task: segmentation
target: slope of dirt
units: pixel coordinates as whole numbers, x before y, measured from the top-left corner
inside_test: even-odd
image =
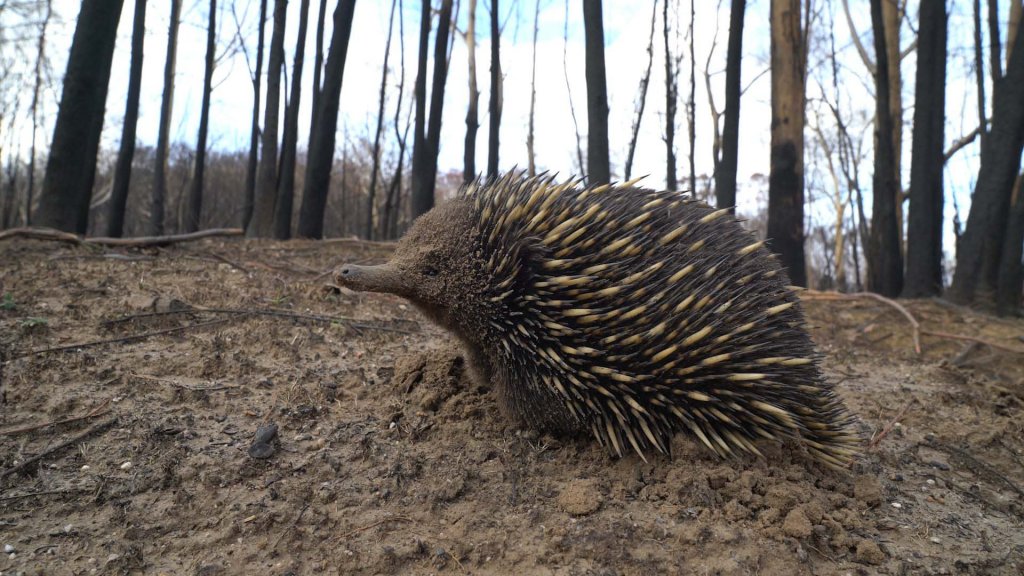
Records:
[[[806,301],[811,330],[825,357],[825,372],[860,419],[864,436],[876,439],[849,474],[836,474],[809,462],[792,446],[761,445],[768,458],[721,461],[682,435],[673,442],[673,457],[611,459],[593,442],[540,435],[504,420],[488,387],[471,383],[452,341],[399,299],[330,289],[328,271],[345,261],[372,262],[386,257],[386,247],[353,243],[207,241],[156,251],[113,251],[20,240],[0,243],[0,349],[5,354],[0,383],[0,566],[2,574],[680,574],[1021,574],[1024,569],[1024,355],[961,340],[922,335],[923,355],[914,353],[909,324],[896,310],[873,301]],[[991,318],[935,302],[907,303],[924,329],[980,338],[1023,350],[1024,322]],[[279,429],[267,459],[248,454],[257,427],[273,422]],[[73,345],[97,340],[117,340],[84,348]],[[27,354],[64,345],[67,350]]]

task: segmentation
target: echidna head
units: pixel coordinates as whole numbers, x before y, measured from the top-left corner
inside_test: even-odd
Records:
[[[461,335],[467,336],[465,321],[481,314],[481,295],[486,285],[476,248],[477,242],[472,201],[460,198],[437,207],[419,218],[399,242],[391,259],[385,264],[375,266],[343,265],[338,272],[336,279],[341,284],[355,290],[390,293],[406,298],[427,314],[432,320]]]

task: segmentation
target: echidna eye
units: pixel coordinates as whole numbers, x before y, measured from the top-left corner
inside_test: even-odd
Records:
[[[432,266],[425,266],[422,271],[423,275],[430,277],[434,277],[438,275],[437,269]]]

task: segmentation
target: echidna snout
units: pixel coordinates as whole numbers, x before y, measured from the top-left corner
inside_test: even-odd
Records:
[[[465,347],[474,374],[493,385],[507,411],[530,424],[555,431],[588,431],[615,456],[631,449],[642,457],[651,449],[667,452],[671,436],[679,430],[690,434],[723,457],[739,452],[759,453],[756,440],[794,438],[817,460],[835,468],[847,465],[860,441],[850,428],[852,418],[818,368],[818,357],[803,324],[802,312],[785,274],[766,249],[725,210],[715,210],[678,193],[637,188],[630,183],[582,188],[577,181],[559,183],[549,176],[530,178],[510,173],[490,185],[470,184],[458,197],[419,218],[398,245],[389,263],[377,267],[344,266],[337,281],[354,289],[395,293],[408,299],[433,320],[454,333]]]

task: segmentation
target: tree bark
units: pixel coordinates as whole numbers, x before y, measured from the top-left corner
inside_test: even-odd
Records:
[[[689,178],[689,189],[692,194],[697,194],[696,183],[695,158],[696,128],[695,101],[696,90],[695,83],[695,51],[694,46],[695,0],[690,0],[691,10],[689,28],[690,84],[690,92],[687,102],[688,150]]]
[[[274,213],[276,198],[278,175],[278,143],[280,108],[281,78],[284,56],[283,44],[286,24],[287,0],[274,0],[274,22],[269,50],[266,105],[264,115],[264,126],[261,141],[261,154],[256,184],[253,215],[246,230],[246,237],[270,237],[274,230]]]
[[[447,48],[452,9],[452,0],[443,0],[439,14],[438,28],[435,38],[434,61],[429,117],[425,117],[426,101],[426,65],[430,24],[430,0],[424,0],[421,27],[419,65],[416,86],[416,124],[414,138],[411,206],[414,219],[433,208],[437,162],[440,140],[441,118],[447,72]],[[426,124],[426,132],[422,131]]]
[[[803,141],[806,62],[800,0],[772,0],[770,17],[771,37],[771,92],[772,110],[771,133],[771,170],[769,178],[769,196],[767,234],[770,247],[778,256],[789,275],[791,283],[798,286],[806,286],[806,275],[804,245],[804,206]]]
[[[86,232],[99,143],[104,117],[105,104],[118,24],[123,4],[123,0],[83,0],[73,39],[43,185],[36,221],[38,225],[81,234]]]
[[[588,149],[587,154],[588,182],[593,185],[608,183],[610,179],[610,169],[608,131],[608,112],[603,27],[602,4],[601,0],[582,0],[585,32],[585,66],[587,90],[588,118]]]
[[[1002,76],[1002,61],[999,24],[998,19],[998,0],[988,0],[987,4],[988,10],[988,19],[990,50],[990,58],[991,74],[993,81]]]
[[[323,223],[334,157],[335,139],[341,92],[356,0],[339,0],[333,16],[334,29],[324,71],[324,81],[316,114],[316,122],[312,128],[311,141],[308,154],[298,229],[298,236],[309,238],[321,238],[323,234]]]
[[[664,139],[666,147],[666,189],[674,192],[678,188],[676,172],[676,156],[674,143],[675,133],[675,116],[677,108],[678,92],[678,59],[673,59],[669,38],[669,4],[672,0],[665,0],[663,7],[663,34],[665,58],[666,103],[665,124],[665,134]]]
[[[252,112],[250,139],[250,147],[246,172],[242,227],[247,229],[251,220],[254,207],[257,170],[258,166],[260,133],[259,120],[261,95],[262,73],[267,5],[267,0],[260,0],[259,26],[255,72],[252,80],[254,92],[254,102]]]
[[[942,236],[944,190],[943,189],[945,102],[947,35],[947,16],[944,2],[923,2],[920,8],[915,89],[915,106],[910,179],[910,202],[908,218],[906,278],[903,293],[905,297],[920,298],[940,295],[943,287],[942,268],[943,247]]]
[[[164,72],[164,82],[157,145],[155,155],[154,180],[150,211],[149,234],[155,236],[163,235],[164,231],[165,208],[167,184],[167,161],[174,94],[174,79],[178,32],[180,25],[181,0],[171,0],[171,12]]]
[[[961,303],[991,304],[994,297],[1007,228],[1011,194],[1014,182],[1020,170],[1022,149],[1024,149],[1024,107],[1019,103],[1024,102],[1024,58],[1013,57],[1003,77],[994,83],[991,127],[986,142],[982,147],[980,168],[967,222],[957,253],[957,265],[949,295],[952,300]],[[1013,47],[1014,52],[1022,51],[1022,36],[1018,34]]]
[[[320,0],[318,14],[315,42],[316,42],[312,84],[311,107],[312,111],[311,126],[315,123],[315,115],[318,108],[321,89],[321,78],[324,62],[323,41],[325,24],[327,0]],[[310,141],[312,138],[312,129],[310,135]]]
[[[1021,186],[1024,181],[1024,174],[1018,174],[1011,197],[1011,209],[1008,215],[1007,230],[1004,243],[1000,265],[997,290],[997,312],[1001,315],[1019,315],[1021,310],[1022,292],[1022,278],[1024,278],[1024,263],[1022,263],[1022,247],[1024,247],[1024,191]]]
[[[980,132],[979,133],[980,148],[984,151],[986,146],[988,129],[986,129],[987,123],[985,85],[983,59],[983,47],[981,13],[981,0],[974,0],[973,5],[974,37],[974,63],[977,94],[977,102]]]
[[[492,0],[490,14],[491,53],[490,74],[489,117],[488,152],[488,158],[487,177],[490,182],[497,179],[498,172],[500,137],[500,126],[503,102],[503,82],[500,58],[500,30],[498,22],[499,0]]]
[[[42,86],[43,64],[45,57],[45,51],[48,25],[52,15],[52,0],[45,0],[45,15],[41,25],[37,46],[37,56],[35,65],[33,93],[31,106],[32,129],[29,159],[26,198],[26,227],[31,225],[32,206],[35,184],[37,145],[39,97]],[[12,195],[16,192],[12,189]]]
[[[537,46],[539,27],[539,20],[540,0],[536,0],[535,5],[535,14],[533,34],[533,44],[531,70],[531,91],[527,141],[528,169],[528,175],[532,177],[536,175],[535,151],[535,141],[534,137],[535,123],[536,87],[536,64]]]
[[[374,221],[373,216],[375,205],[375,197],[380,167],[380,159],[381,137],[383,128],[388,66],[394,21],[394,15],[398,0],[392,0],[391,13],[389,19],[389,25],[384,54],[384,60],[382,68],[382,75],[379,92],[379,98],[378,115],[373,148],[371,178],[368,196],[365,236],[366,239],[373,240],[374,236]]]
[[[120,145],[113,180],[106,235],[112,237],[119,237],[123,235],[124,221],[136,141],[136,131],[139,109],[144,52],[145,26],[147,0],[136,0],[133,26],[131,56],[128,92]]]
[[[894,173],[893,122],[889,100],[889,85],[888,58],[881,55],[887,54],[881,3],[887,0],[871,0],[871,9],[876,57],[876,111],[872,217],[868,251],[868,290],[890,297],[897,296],[902,289],[902,259],[900,253],[896,201],[897,185],[894,179]]]
[[[895,199],[896,226],[901,254],[903,253],[903,232],[904,226],[903,201],[901,161],[902,156],[903,113],[900,39],[900,26],[904,13],[903,7],[904,3],[900,0],[884,0],[882,4],[882,17],[886,46],[886,55],[888,75],[889,109],[892,129],[890,135],[892,140],[893,160],[892,165]]]
[[[730,15],[730,28],[727,55],[725,89],[725,112],[722,154],[716,173],[716,202],[718,207],[734,209],[736,201],[741,83],[742,40],[746,0],[732,0]]]
[[[466,126],[466,132],[464,144],[464,158],[463,181],[468,184],[476,178],[476,167],[475,163],[477,131],[479,127],[478,112],[479,92],[477,83],[476,66],[476,12],[477,0],[469,0],[466,39],[468,67],[469,100],[467,105]],[[397,114],[396,116],[396,132],[397,130]]]
[[[636,113],[632,127],[631,134],[624,171],[624,180],[630,180],[632,172],[632,167],[642,119],[646,104],[646,100],[653,63],[653,51],[654,35],[657,12],[657,0],[652,1],[652,12],[648,46],[647,48],[648,62],[644,73],[641,78],[636,106]],[[532,114],[531,116],[531,129],[532,127]],[[531,159],[531,171],[532,169],[532,157]]]
[[[1013,47],[1016,43],[1016,37],[1019,31],[1021,18],[1024,11],[1024,0],[1011,0],[1010,2],[1007,31],[1006,67],[1009,68],[1013,54]]]
[[[287,239],[291,237],[291,225],[295,192],[294,188],[296,164],[299,111],[301,99],[301,89],[308,18],[309,0],[301,0],[300,6],[299,25],[293,62],[293,69],[289,100],[286,108],[281,160],[274,217],[274,236],[278,239]]]
[[[196,148],[195,164],[188,202],[188,209],[185,221],[185,232],[194,232],[199,230],[204,183],[206,156],[206,149],[209,121],[209,112],[212,87],[212,78],[215,62],[216,38],[216,0],[210,0],[209,8],[204,80],[199,129]]]
[[[394,128],[395,136],[399,146],[399,151],[395,171],[392,177],[385,200],[384,215],[381,225],[381,236],[387,239],[395,238],[397,229],[397,215],[401,193],[401,187],[404,165],[409,122],[407,120],[404,131],[400,130],[400,123],[405,81],[404,32],[403,1],[399,0],[398,5],[399,33],[399,54],[400,60],[399,81],[394,118]]]

